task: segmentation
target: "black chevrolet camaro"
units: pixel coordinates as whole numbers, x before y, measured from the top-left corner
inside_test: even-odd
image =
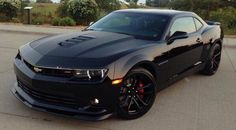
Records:
[[[134,119],[140,117],[149,111],[155,100],[157,92],[183,77],[196,72],[200,72],[207,75],[213,75],[217,70],[220,64],[223,36],[223,32],[218,22],[205,22],[197,15],[191,12],[187,12],[171,10],[143,9],[128,9],[115,11],[104,17],[81,32],[51,36],[45,37],[22,46],[19,50],[14,62],[14,68],[17,79],[17,82],[12,91],[16,97],[26,105],[33,109],[75,117],[86,120],[101,120],[109,117],[115,115],[124,119]]]

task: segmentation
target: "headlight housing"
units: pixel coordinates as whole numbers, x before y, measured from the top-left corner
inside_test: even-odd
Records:
[[[19,59],[20,61],[22,59],[20,53],[19,49],[18,52],[15,58]]]
[[[74,74],[76,78],[80,80],[91,81],[100,81],[106,77],[108,72],[108,69],[77,69],[79,70],[75,70],[75,74]]]

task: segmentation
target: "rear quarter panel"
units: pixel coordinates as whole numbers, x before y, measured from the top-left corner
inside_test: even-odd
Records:
[[[208,25],[205,29],[202,34],[203,41],[205,44],[212,43],[217,42],[215,41],[221,40],[221,30],[220,26],[216,25]]]

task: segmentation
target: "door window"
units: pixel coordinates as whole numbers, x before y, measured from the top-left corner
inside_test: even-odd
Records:
[[[197,31],[198,30],[202,28],[203,26],[203,25],[198,19],[194,18],[196,26]]]
[[[183,18],[179,18],[175,20],[172,26],[170,31],[170,35],[172,35],[177,31],[181,31],[189,33],[192,33],[196,31],[196,29],[194,21],[192,17],[181,17]]]

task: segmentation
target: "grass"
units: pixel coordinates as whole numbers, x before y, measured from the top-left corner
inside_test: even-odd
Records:
[[[53,18],[57,17],[57,16],[56,12],[59,5],[60,4],[52,3],[32,3],[28,6],[32,6],[33,8],[31,12],[32,16],[32,23],[35,24],[51,24]]]
[[[32,6],[33,7],[32,12],[33,13],[45,15],[51,14],[55,15],[57,9],[59,5],[60,4],[52,3],[33,3],[28,6]]]
[[[232,29],[224,30],[224,34],[227,35],[236,35],[236,28],[234,29]]]

